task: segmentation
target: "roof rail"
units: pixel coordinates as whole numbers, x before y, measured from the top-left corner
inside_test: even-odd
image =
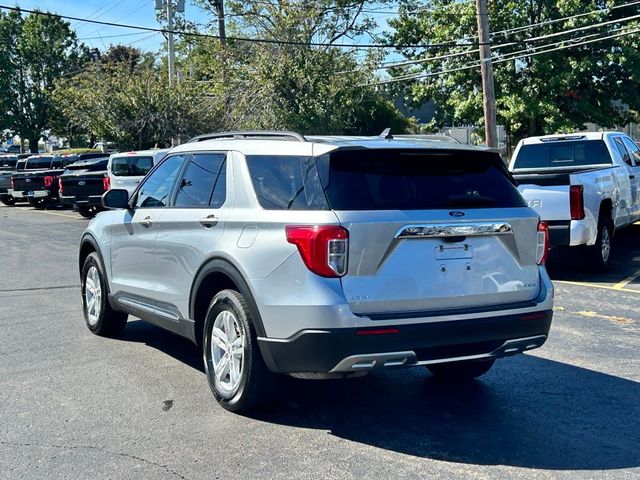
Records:
[[[194,137],[187,142],[188,143],[196,142],[213,139],[245,139],[278,138],[283,140],[288,139],[292,139],[301,142],[306,142],[305,137],[298,133],[287,131],[231,131],[227,132],[222,132],[205,134]]]

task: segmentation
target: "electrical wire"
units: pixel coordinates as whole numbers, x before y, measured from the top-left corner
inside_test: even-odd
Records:
[[[509,56],[492,60],[492,64],[503,63],[509,61],[522,59],[557,51],[593,43],[604,40],[622,37],[640,32],[640,28],[637,29],[584,41],[578,43],[574,43],[570,45],[563,45],[541,51],[515,56]],[[387,80],[378,81],[360,85],[361,86],[374,86],[390,84],[410,80],[416,80],[441,75],[447,73],[451,73],[480,67],[480,61],[479,61],[467,65],[451,69],[437,71],[424,74],[408,75]]]

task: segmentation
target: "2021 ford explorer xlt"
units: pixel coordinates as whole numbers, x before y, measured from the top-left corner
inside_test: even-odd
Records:
[[[548,243],[548,229],[522,199],[498,154],[459,145],[401,139],[353,137],[303,137],[292,133],[236,132],[203,136],[175,148],[153,168],[130,198],[126,190],[112,189],[102,197],[107,208],[90,223],[81,241],[79,262],[86,324],[95,334],[116,336],[125,326],[128,314],[139,317],[195,341],[203,350],[206,371],[214,396],[227,409],[237,411],[254,407],[270,393],[276,373],[305,378],[329,378],[361,375],[378,368],[424,365],[436,376],[473,379],[489,370],[495,359],[541,346],[547,338],[552,316],[553,288],[543,265]]]

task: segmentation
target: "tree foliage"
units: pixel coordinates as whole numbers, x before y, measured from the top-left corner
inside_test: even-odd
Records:
[[[612,23],[603,27],[525,43],[530,38],[638,14],[636,6],[606,11],[616,2],[599,0],[538,0],[494,0],[489,3],[491,31],[495,32],[535,24],[543,23],[533,28],[503,34],[497,33],[492,37],[492,53],[498,61],[494,66],[498,122],[506,125],[515,140],[524,136],[583,128],[584,122],[594,122],[607,127],[622,125],[633,119],[640,108],[640,56],[637,33],[534,56],[524,56],[529,49],[563,41],[566,46],[575,38],[596,34],[603,36],[619,33],[638,26],[637,22]],[[389,22],[396,30],[389,38],[391,43],[404,45],[454,43],[460,46],[444,48],[399,48],[400,52],[409,60],[427,59],[475,49],[472,44],[478,44],[475,3],[450,0],[400,0],[401,16]],[[402,92],[409,101],[418,104],[431,99],[437,103],[437,120],[439,124],[482,123],[482,94],[479,67],[445,73],[478,62],[477,50],[469,54],[432,60],[391,70],[392,75],[433,74],[425,79],[399,83],[394,89]],[[598,10],[601,12],[549,24],[549,20]],[[518,52],[524,57],[518,60],[500,61],[506,56]],[[621,102],[631,108],[620,108]],[[508,42],[511,46],[497,47]]]
[[[49,126],[54,108],[49,95],[56,80],[79,69],[86,60],[85,51],[78,45],[75,34],[70,28],[69,24],[58,17],[33,14],[24,16],[19,12],[14,11],[7,13],[0,12],[0,44],[4,45],[0,50],[0,124],[28,139],[32,151],[37,151],[38,141],[44,129]]]

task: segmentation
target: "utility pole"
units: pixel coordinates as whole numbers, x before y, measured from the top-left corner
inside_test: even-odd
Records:
[[[211,0],[216,11],[218,22],[218,27],[219,31],[218,31],[220,39],[220,44],[224,46],[226,43],[226,32],[224,6],[224,0]]]
[[[172,0],[166,0],[167,16],[167,27],[169,31],[167,36],[168,44],[168,81],[170,88],[172,85],[174,80],[175,66],[174,67],[175,59],[175,49],[173,35],[173,9]]]
[[[491,60],[490,35],[487,4],[487,0],[476,0],[477,20],[478,27],[479,49],[481,64],[481,70],[483,93],[483,101],[485,132],[485,140],[488,147],[493,148],[498,148],[497,133],[496,106],[495,97],[494,80]]]

